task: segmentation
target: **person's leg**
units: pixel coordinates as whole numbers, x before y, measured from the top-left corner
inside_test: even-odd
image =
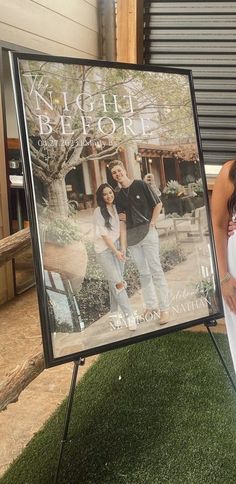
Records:
[[[115,313],[117,312],[119,308],[118,309],[118,304],[116,298],[115,298],[111,289],[110,284],[109,283],[109,293],[110,305],[110,309],[111,313]]]
[[[116,296],[115,297],[114,292],[112,289],[113,282],[108,281],[109,288],[110,308],[110,317],[111,325],[115,328],[121,328],[122,326],[122,320],[123,316],[122,314],[122,310],[119,306]],[[122,275],[121,280],[123,280],[124,268],[124,262],[119,261],[116,257],[114,262],[116,265],[117,271]],[[127,288],[127,284],[124,282],[125,289]]]
[[[157,297],[158,298],[159,308],[161,312],[165,312],[169,310],[169,294],[168,287],[163,270],[161,265],[159,253],[159,239],[157,231],[155,228],[150,228],[149,232],[142,242],[142,246],[145,256],[145,258],[148,264],[155,288]]]
[[[108,281],[109,290],[110,310],[109,319],[110,323],[113,328],[120,328],[122,327],[121,318],[121,311],[119,307],[118,303],[114,295],[111,287],[111,283]]]
[[[121,321],[120,314],[120,309],[116,298],[113,293],[111,289],[111,284],[112,283],[108,282],[109,286],[109,291],[110,307],[111,317],[114,326],[119,328],[122,326]],[[115,263],[118,265],[117,269],[121,274],[123,282],[124,281],[124,286],[126,290],[127,288],[127,284],[123,279],[125,263],[115,258]]]
[[[125,283],[123,280],[122,268],[114,254],[108,249],[97,255],[97,259],[101,266],[102,266],[105,277],[108,281],[109,287],[114,299],[116,300],[117,306],[119,306],[122,312],[125,319],[133,317],[133,311],[131,306],[129,300],[125,287]]]
[[[140,243],[133,246],[129,246],[129,251],[134,262],[138,270],[140,279],[142,293],[145,306],[147,310],[151,310],[158,307],[156,294],[149,266],[145,257],[144,251]]]

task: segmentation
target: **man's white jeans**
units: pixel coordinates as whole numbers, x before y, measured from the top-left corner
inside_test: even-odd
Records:
[[[135,263],[139,273],[144,302],[147,309],[154,309],[158,308],[162,311],[165,311],[169,309],[169,294],[168,287],[160,261],[159,252],[159,239],[157,231],[154,227],[151,227],[148,233],[142,241],[135,245],[129,247],[129,251]]]

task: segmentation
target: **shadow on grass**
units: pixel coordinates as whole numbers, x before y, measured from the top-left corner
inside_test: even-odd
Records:
[[[98,484],[102,483],[117,484],[201,484],[206,483],[235,484],[236,480],[235,458],[236,452],[236,396],[207,334],[182,332],[149,341],[108,353],[101,357],[87,373],[77,388],[75,396],[69,431],[69,442],[65,445],[59,480],[59,484]],[[33,439],[2,479],[0,484],[52,484],[63,426],[65,407],[64,402],[41,430]],[[227,353],[226,336],[216,335],[221,345]]]

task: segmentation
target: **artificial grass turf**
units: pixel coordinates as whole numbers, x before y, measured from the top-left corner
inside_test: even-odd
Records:
[[[69,431],[70,442],[65,445],[59,480],[59,484],[166,484],[236,484],[236,395],[226,375],[208,335],[203,333],[179,332],[107,353],[100,358],[87,373],[77,388],[74,401]],[[59,443],[62,433],[65,408],[64,402],[41,431],[34,437],[20,456],[1,480],[1,484],[52,484],[58,455]],[[227,350],[226,336],[217,335],[220,345]]]

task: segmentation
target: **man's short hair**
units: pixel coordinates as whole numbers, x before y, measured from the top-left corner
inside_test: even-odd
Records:
[[[125,169],[123,162],[121,160],[117,159],[118,160],[114,160],[110,162],[108,167],[110,171],[116,166],[118,165]]]

